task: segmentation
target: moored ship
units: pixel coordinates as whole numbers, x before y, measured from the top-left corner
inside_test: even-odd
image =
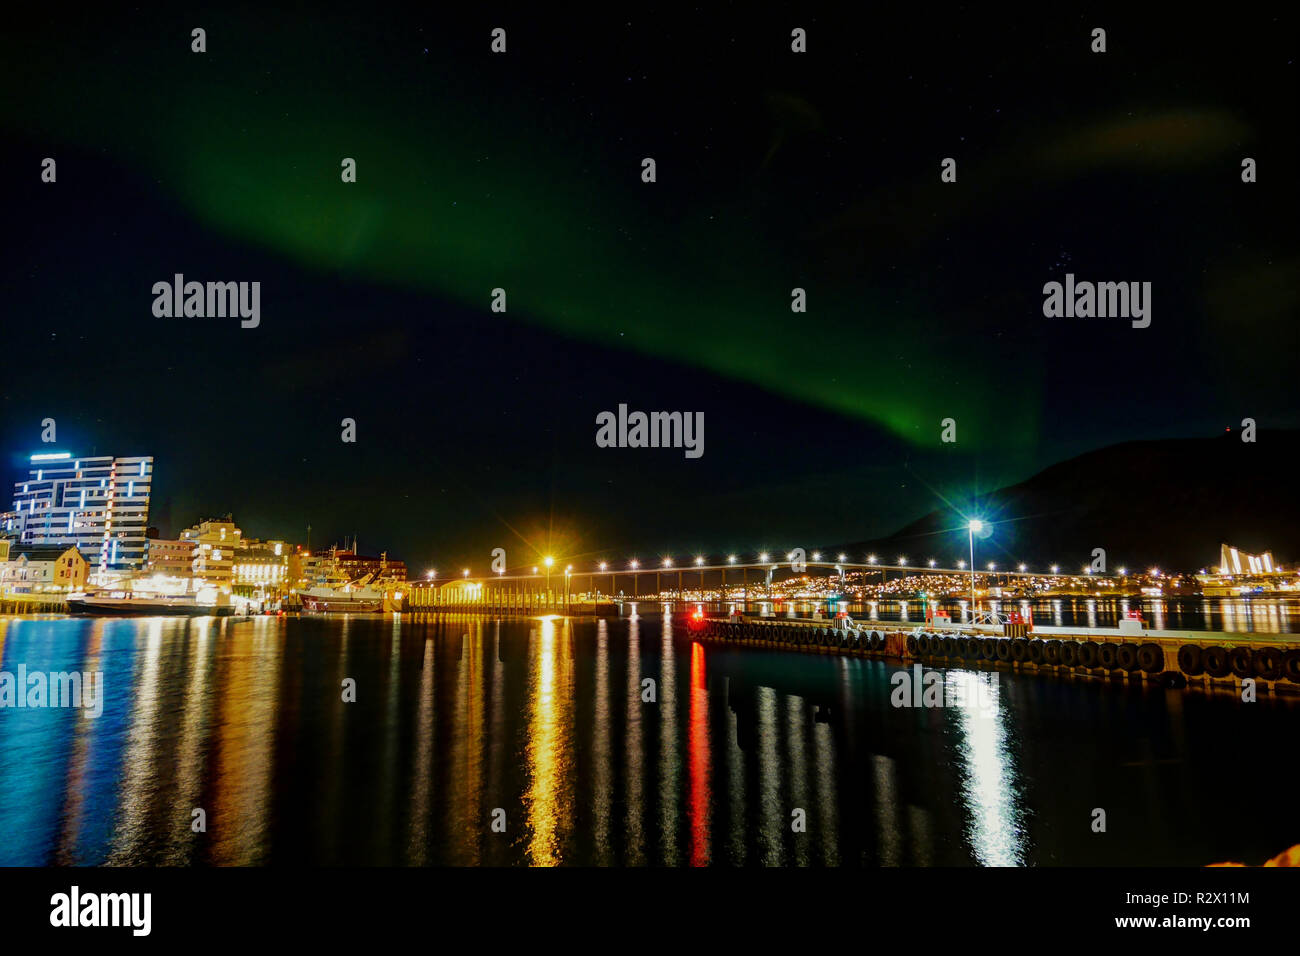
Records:
[[[68,611],[73,614],[89,614],[119,616],[231,616],[235,611],[234,605],[226,604],[200,604],[193,594],[172,595],[141,595],[126,593],[112,593],[74,594],[67,598]]]

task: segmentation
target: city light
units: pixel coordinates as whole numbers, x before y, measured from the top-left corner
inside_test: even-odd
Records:
[[[1118,569],[1118,572],[1121,576],[1126,575],[1126,568],[1122,566]]]
[[[431,581],[435,578],[436,571],[430,569],[426,574],[427,579]]]
[[[1050,569],[1053,574],[1057,574],[1059,570],[1059,565],[1053,564]]]

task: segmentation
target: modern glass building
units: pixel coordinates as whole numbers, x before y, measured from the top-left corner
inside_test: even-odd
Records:
[[[28,478],[15,484],[12,513],[5,514],[5,533],[14,536],[23,544],[51,544],[76,545],[89,563],[92,573],[103,570],[139,571],[144,565],[154,457],[78,457],[64,451],[31,455]]]

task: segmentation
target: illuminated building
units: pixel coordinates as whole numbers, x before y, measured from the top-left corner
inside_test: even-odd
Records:
[[[233,569],[236,550],[241,546],[242,531],[234,524],[231,515],[221,518],[209,518],[182,532],[181,540],[192,544],[191,572],[195,591],[212,588],[229,593],[233,582]]]
[[[51,452],[31,455],[28,478],[15,483],[13,514],[5,514],[6,534],[14,536],[23,545],[60,545],[77,548],[89,563],[92,573],[108,570],[139,571],[144,565],[153,462],[153,457],[77,457],[67,452]]]
[[[0,591],[15,593],[65,592],[80,590],[86,583],[89,565],[85,558],[75,546],[53,545],[30,546],[26,545],[11,546],[7,541],[0,544]]]

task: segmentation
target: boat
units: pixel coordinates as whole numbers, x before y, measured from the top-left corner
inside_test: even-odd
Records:
[[[297,592],[304,611],[334,613],[369,613],[382,611],[385,596],[383,591],[367,587],[334,587],[327,585],[319,585],[306,590],[301,590]]]
[[[118,593],[71,594],[67,597],[69,613],[120,616],[229,616],[235,613],[235,607],[229,604],[219,605],[199,603],[194,595],[138,595],[128,592]]]

